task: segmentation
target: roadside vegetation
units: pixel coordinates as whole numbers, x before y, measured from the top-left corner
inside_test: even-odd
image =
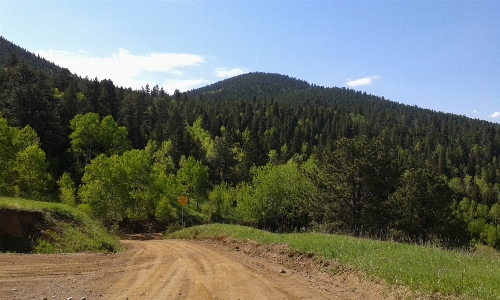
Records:
[[[34,218],[29,218],[25,217],[18,223],[25,228],[14,229],[14,231],[18,231],[20,236],[14,237],[0,233],[0,248],[10,252],[19,252],[15,247],[20,247],[24,249],[29,249],[33,253],[64,253],[87,252],[116,252],[120,250],[119,237],[109,234],[101,224],[80,210],[65,204],[35,201],[16,198],[0,197],[0,211],[4,217],[13,215],[14,219],[19,212],[30,213],[36,213]],[[35,216],[42,216],[39,219]]]
[[[298,251],[302,253],[312,252],[316,255],[329,259],[333,259],[342,265],[349,266],[370,276],[381,279],[392,285],[404,285],[413,290],[430,294],[437,293],[444,295],[458,296],[467,299],[497,299],[500,294],[500,258],[498,253],[485,251],[482,247],[477,251],[473,252],[461,251],[451,251],[429,245],[416,245],[368,239],[364,239],[341,235],[332,235],[313,233],[300,233],[276,234],[242,226],[214,224],[187,228],[168,235],[167,238],[194,238],[199,239],[227,237],[238,240],[254,240],[261,243],[275,243],[289,245],[291,251]]]
[[[217,222],[244,225],[273,232],[288,233],[306,229],[316,233],[276,235],[243,227],[219,226],[195,227],[177,234],[226,235],[236,238],[254,238],[261,242],[286,243],[299,251],[311,251],[381,278],[392,284],[402,284],[425,291],[479,298],[494,298],[500,296],[497,251],[488,258],[475,249],[500,249],[500,125],[400,104],[375,96],[343,88],[325,88],[279,74],[249,73],[183,94],[177,89],[171,96],[157,85],[136,90],[117,86],[109,79],[82,79],[64,69],[47,69],[36,56],[20,59],[9,49],[0,62],[0,196],[0,210],[37,212],[26,240],[22,240],[18,232],[0,233],[0,251],[15,251],[10,245],[18,243],[29,252],[42,253],[96,251],[118,251],[118,239],[106,233],[104,227],[131,232],[174,230],[179,227]],[[184,207],[177,200],[182,194],[190,200]],[[10,43],[0,37],[0,51]],[[12,44],[18,55],[27,52]],[[367,241],[348,236],[373,238]],[[9,222],[0,219],[0,228]]]

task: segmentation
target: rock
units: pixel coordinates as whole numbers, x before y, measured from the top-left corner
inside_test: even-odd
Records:
[[[283,269],[281,269],[280,268],[279,273],[285,273],[287,272]]]
[[[86,297],[83,297],[79,300],[86,300]]]

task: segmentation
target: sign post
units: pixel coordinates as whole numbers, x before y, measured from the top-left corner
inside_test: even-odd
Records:
[[[182,226],[184,226],[183,215],[183,207],[188,203],[188,199],[184,195],[180,195],[178,199],[178,203],[181,205],[182,209]]]

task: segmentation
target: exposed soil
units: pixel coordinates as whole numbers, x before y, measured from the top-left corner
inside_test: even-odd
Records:
[[[42,213],[40,212],[21,211],[6,209],[0,209],[0,252],[23,252],[27,253],[32,251],[35,241],[41,234],[42,229],[47,226]]]
[[[340,267],[333,262],[316,258],[311,254],[302,254],[291,252],[283,245],[262,245],[252,242],[237,242],[225,239],[205,241],[169,240],[155,240],[159,235],[149,235],[130,235],[121,240],[126,250],[117,254],[57,254],[51,255],[29,254],[0,254],[0,299],[80,299],[84,297],[88,299],[397,299],[416,296],[410,294],[403,288],[393,289],[382,283],[374,282],[351,270]]]

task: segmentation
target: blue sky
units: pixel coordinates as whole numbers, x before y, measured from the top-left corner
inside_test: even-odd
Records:
[[[139,88],[147,83],[164,87],[171,94],[176,87],[183,91],[210,84],[241,73],[258,71],[284,74],[322,86],[348,87],[402,103],[500,123],[500,1],[248,1],[10,1],[0,0],[0,35],[16,44],[82,76],[112,79],[115,84]]]

